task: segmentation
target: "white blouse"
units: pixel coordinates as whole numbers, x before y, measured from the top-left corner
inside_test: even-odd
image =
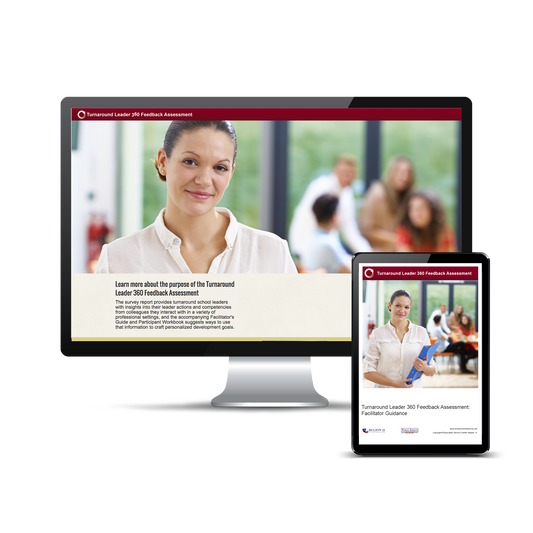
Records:
[[[366,355],[363,361],[363,373],[376,372],[387,378],[394,380],[406,379],[413,365],[414,360],[420,353],[423,346],[430,345],[430,339],[425,328],[408,321],[409,325],[408,330],[401,343],[390,321],[388,323],[374,330],[370,337]],[[422,388],[422,378],[413,382],[413,388]],[[429,365],[437,369],[437,366],[433,357]]]
[[[142,230],[103,246],[95,273],[192,273],[180,252],[181,239],[168,230],[164,223],[163,217],[165,209],[163,209],[153,224]],[[290,254],[287,242],[273,233],[254,229],[239,223],[231,212],[225,208],[215,208],[218,213],[230,219],[225,236],[226,244],[225,250],[213,260],[208,273],[298,273]]]

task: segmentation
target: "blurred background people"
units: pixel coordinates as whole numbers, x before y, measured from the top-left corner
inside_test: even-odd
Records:
[[[316,271],[320,269],[328,273],[350,273],[352,257],[344,248],[341,243],[337,231],[339,217],[337,212],[339,200],[335,195],[327,194],[319,197],[314,203],[312,209],[316,219],[317,226],[307,244],[300,258],[302,267],[304,271]]]
[[[399,156],[391,161],[383,179],[372,184],[366,193],[359,224],[361,233],[375,250],[386,251],[395,251],[396,239],[396,231],[399,225],[401,216],[405,210],[406,201],[414,186],[415,175],[412,163],[407,157]]]
[[[471,317],[467,314],[463,314],[460,321],[458,325],[459,333],[464,337],[468,337],[475,334],[475,328]]]
[[[432,320],[432,326],[428,328],[430,337],[431,337],[441,344],[437,347],[437,352],[441,353],[444,352],[450,352],[458,354],[460,357],[460,368],[462,373],[474,373],[466,368],[467,361],[474,355],[469,355],[466,344],[462,341],[450,343],[449,341],[450,337],[443,331],[441,323],[441,315],[436,314]]]
[[[478,354],[476,346],[471,343],[475,341],[476,334],[475,327],[472,320],[471,316],[467,314],[463,314],[460,321],[458,327],[460,336],[461,334],[461,339],[465,344],[466,353],[468,358],[476,358]]]
[[[434,324],[434,320],[435,316],[440,315],[440,326],[445,333],[449,334],[451,331],[448,326],[446,320],[446,312],[447,308],[446,304],[441,303],[439,308],[433,311],[429,318],[427,326],[428,331]]]
[[[444,208],[438,197],[432,191],[416,191],[409,196],[406,209],[400,225],[396,232],[396,250],[400,252],[457,252],[455,235],[452,228],[446,224]]]
[[[325,194],[331,194],[339,197],[338,212],[338,228],[344,242],[351,252],[372,251],[370,244],[360,233],[356,219],[356,207],[352,184],[357,177],[357,160],[352,154],[342,154],[337,157],[332,174],[318,177],[309,184],[301,200],[294,211],[294,216],[289,231],[289,242],[292,253],[301,258],[306,250],[308,243],[317,227],[316,219],[312,209],[316,199]]]
[[[441,321],[441,315],[437,314],[431,318],[431,324],[428,324],[428,332],[430,337],[434,339],[440,343],[437,349],[437,352],[444,352],[447,345],[449,344],[448,342],[449,336],[443,331]]]
[[[454,309],[449,315],[447,320],[447,324],[452,333],[459,333],[459,327],[464,310],[462,304],[457,304]]]

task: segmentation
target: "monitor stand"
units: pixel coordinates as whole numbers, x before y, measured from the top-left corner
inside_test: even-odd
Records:
[[[213,399],[211,404],[216,407],[324,407],[328,405],[328,400],[315,391],[312,379],[310,357],[240,357],[230,356],[226,388],[221,394]]]

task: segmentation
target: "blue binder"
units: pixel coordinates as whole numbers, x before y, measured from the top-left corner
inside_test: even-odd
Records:
[[[436,350],[440,344],[440,342],[437,342],[433,345],[423,346],[418,358],[424,361],[427,354],[428,360],[427,365],[429,365]],[[406,379],[412,379],[406,384],[410,384],[414,381],[419,379],[423,374],[423,372],[418,370],[413,366]]]

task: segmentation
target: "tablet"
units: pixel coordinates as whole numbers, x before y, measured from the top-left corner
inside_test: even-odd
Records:
[[[482,253],[359,253],[354,256],[352,272],[352,450],[358,454],[480,454],[489,450],[489,258]],[[419,359],[422,348],[440,343],[431,358]],[[423,373],[417,381],[407,379],[414,366]]]

